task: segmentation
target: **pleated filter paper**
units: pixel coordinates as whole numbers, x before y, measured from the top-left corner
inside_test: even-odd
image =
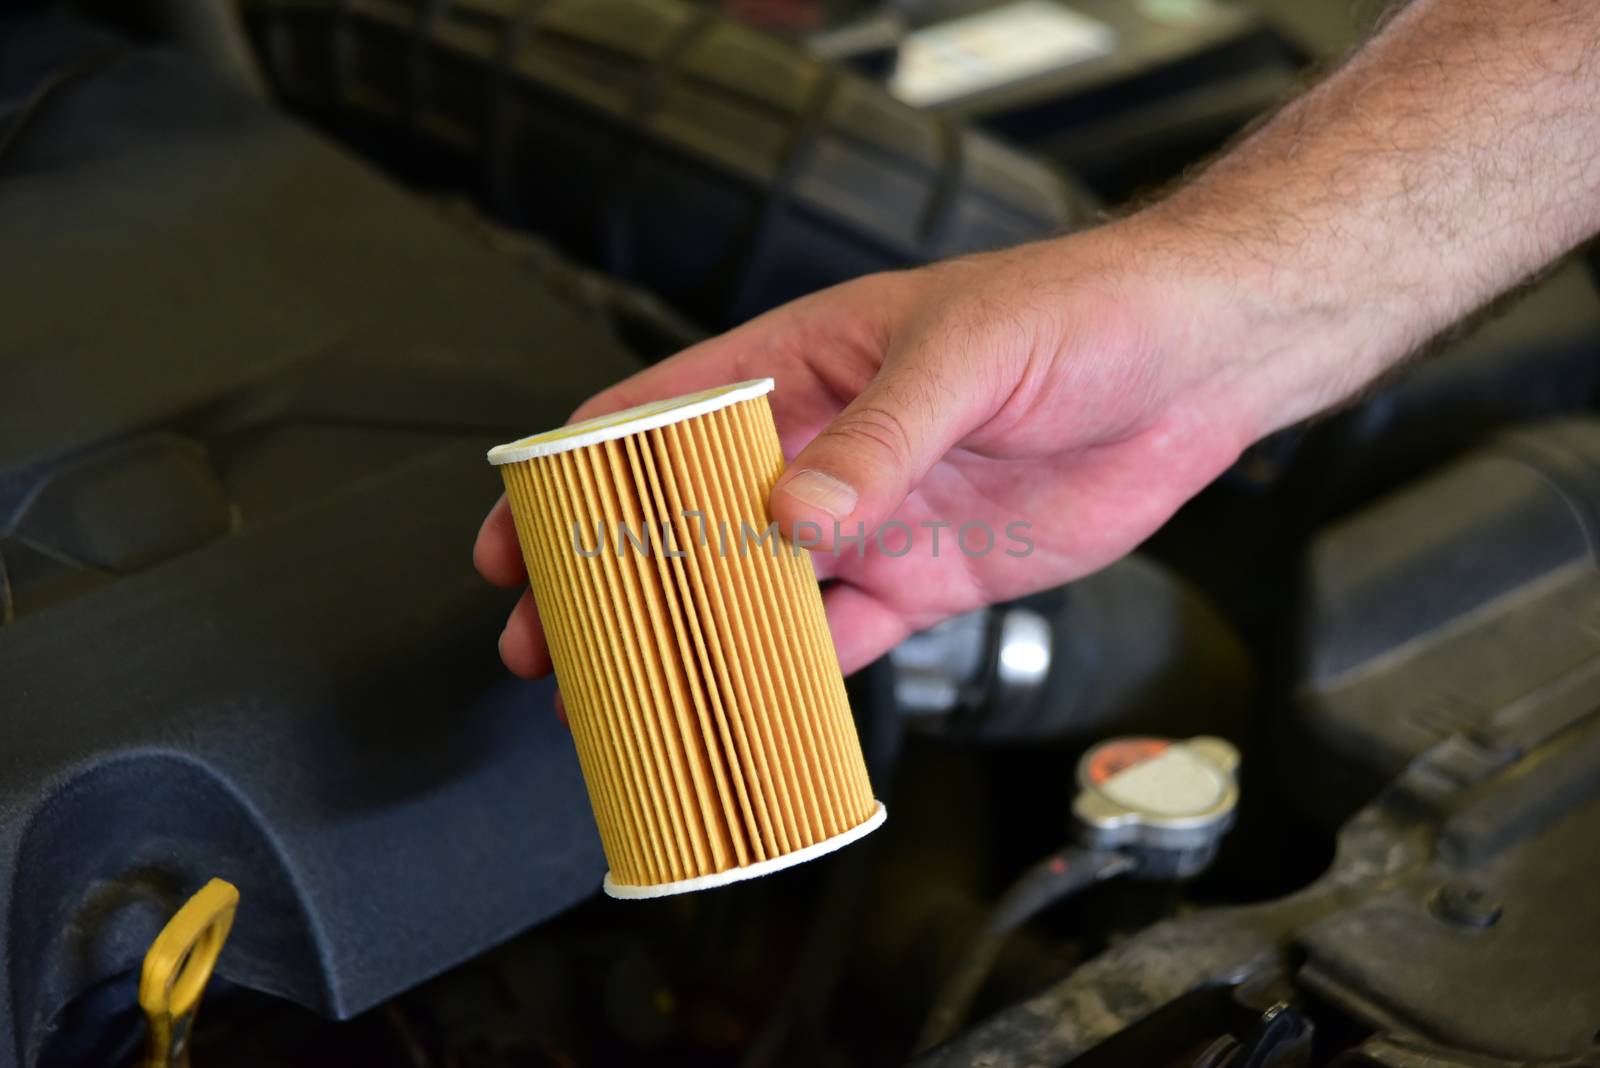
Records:
[[[487,455],[500,468],[609,867],[603,888],[613,897],[653,897],[702,889],[769,873],[835,850],[877,828],[886,814],[872,792],[809,556],[770,531],[766,497],[785,466],[767,398],[774,382],[764,378],[651,404],[500,445]]]

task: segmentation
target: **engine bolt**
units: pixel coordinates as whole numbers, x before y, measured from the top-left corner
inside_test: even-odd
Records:
[[[1462,882],[1442,885],[1432,896],[1429,904],[1430,910],[1437,919],[1453,926],[1474,929],[1485,929],[1493,926],[1503,915],[1503,905],[1491,897],[1480,887]]]

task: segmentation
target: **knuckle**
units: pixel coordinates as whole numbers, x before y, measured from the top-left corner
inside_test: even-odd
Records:
[[[864,447],[878,452],[882,460],[896,466],[906,466],[913,454],[913,440],[905,421],[890,409],[877,405],[867,404],[851,412],[850,417],[831,428],[830,435],[857,448]]]

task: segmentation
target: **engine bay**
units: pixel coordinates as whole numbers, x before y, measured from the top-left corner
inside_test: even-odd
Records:
[[[8,414],[0,426],[1,927],[0,1063],[57,1068],[140,1063],[140,965],[175,912],[213,878],[238,888],[237,909],[185,1054],[202,1066],[860,1065],[1199,1068],[1572,1068],[1600,1064],[1600,417],[1600,291],[1581,254],[1340,412],[1264,440],[1129,558],[1068,586],[964,616],[912,638],[847,683],[871,784],[893,815],[871,838],[782,874],[686,897],[623,903],[597,895],[605,865],[569,734],[552,712],[553,685],[512,679],[494,657],[508,600],[473,575],[469,546],[497,486],[484,450],[565,417],[595,391],[717,330],[836,281],[1080,227],[1201,160],[1338,45],[1292,34],[1266,5],[1212,3],[1187,24],[1122,3],[1073,7],[1116,28],[1120,54],[913,108],[880,64],[926,29],[997,5],[946,5],[877,25],[878,5],[808,5],[800,22],[677,0],[248,0],[225,47],[197,48],[193,20],[90,4],[23,3],[0,22],[0,246],[7,248],[0,346]]]

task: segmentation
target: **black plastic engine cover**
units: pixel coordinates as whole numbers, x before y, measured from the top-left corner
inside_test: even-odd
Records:
[[[134,968],[169,913],[211,875],[237,883],[243,902],[218,974],[341,1017],[359,1011],[576,901],[596,889],[603,863],[569,739],[548,710],[550,689],[512,681],[497,663],[494,642],[510,599],[482,585],[469,564],[471,538],[499,483],[482,454],[496,440],[560,422],[579,400],[636,366],[520,268],[444,217],[257,102],[159,52],[137,49],[57,14],[0,24],[0,110],[8,144],[0,153],[0,385],[5,414],[0,421],[0,907],[0,1064],[33,1063],[62,1005],[90,986]]]
[[[859,275],[1043,237],[1091,219],[1097,205],[1075,182],[1035,159],[942,117],[919,112],[809,53],[682,0],[253,0],[243,6],[273,88],[293,104],[413,181],[472,191],[492,213],[510,225],[546,235],[574,256],[650,289],[709,328],[733,325],[789,299]]]
[[[1479,739],[1492,735],[1503,709],[1554,717],[1595,698],[1600,672],[1600,567],[1600,422],[1573,419],[1503,434],[1489,445],[1323,532],[1313,541],[1308,564],[1297,715],[1287,725],[1299,757],[1288,769],[1295,793],[1331,822],[1342,819],[1434,745],[1460,732]]]

